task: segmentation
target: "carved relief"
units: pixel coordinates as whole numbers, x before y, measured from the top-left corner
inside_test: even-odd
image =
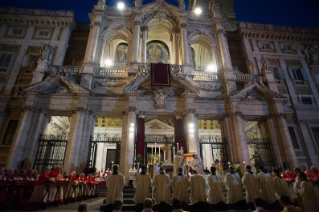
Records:
[[[40,53],[40,61],[45,61],[43,60],[51,61],[54,54],[55,48],[52,46],[48,44],[44,44],[41,48]]]
[[[241,98],[241,100],[258,100],[262,101],[265,99],[255,91],[251,90],[250,90],[248,91],[247,91],[246,95]]]
[[[308,63],[314,65],[319,65],[319,49],[318,45],[306,45],[304,46],[303,47],[303,53],[305,56]]]
[[[154,97],[153,97],[155,101],[154,104],[154,108],[157,109],[165,109],[166,107],[166,103],[168,96],[169,96],[167,91],[163,89],[159,89],[154,92]]]

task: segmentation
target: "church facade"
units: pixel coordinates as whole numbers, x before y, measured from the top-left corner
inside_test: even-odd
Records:
[[[178,0],[178,7],[161,0],[156,0],[148,4],[143,4],[142,0],[135,0],[135,7],[122,9],[105,5],[105,0],[99,0],[89,15],[90,24],[76,23],[74,11],[52,11],[10,8],[0,8],[0,92],[0,115],[0,164],[10,168],[34,168],[40,170],[45,166],[62,165],[65,172],[82,172],[88,168],[105,169],[119,163],[121,172],[128,178],[128,171],[133,164],[171,163],[177,151],[183,149],[184,154],[198,154],[203,158],[204,166],[209,168],[214,159],[219,159],[225,168],[230,164],[240,164],[263,165],[270,169],[281,167],[285,169],[298,166],[304,169],[319,165],[318,157],[319,145],[319,29],[308,29],[240,22],[236,22],[232,0],[190,1],[190,7],[186,11],[184,0]],[[167,74],[159,74],[169,78],[169,85],[153,85],[155,67],[166,67]],[[201,13],[194,10],[201,7]]]

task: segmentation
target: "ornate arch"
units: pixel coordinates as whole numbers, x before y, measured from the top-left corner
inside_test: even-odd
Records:
[[[207,41],[210,45],[207,47],[211,48],[212,45],[216,45],[217,43],[217,42],[214,36],[208,32],[203,30],[197,30],[189,34],[188,39],[188,43],[192,44],[194,43],[198,43],[196,42],[201,41],[202,38],[202,44],[207,44]]]
[[[106,43],[107,43],[113,39],[116,36],[120,34],[122,39],[128,42],[128,41],[132,39],[133,36],[132,35],[131,31],[128,29],[123,25],[112,24],[106,29],[102,32],[102,39],[104,39]],[[125,38],[127,39],[123,39],[123,37]]]

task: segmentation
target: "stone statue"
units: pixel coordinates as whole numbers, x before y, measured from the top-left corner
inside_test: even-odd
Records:
[[[54,47],[48,44],[44,44],[41,48],[40,53],[40,60],[44,61],[43,60],[51,61],[52,57],[54,53],[55,49]]]
[[[124,89],[124,93],[132,92],[137,91],[138,91],[139,86],[149,79],[150,75],[150,73],[149,69],[145,68],[146,69],[142,69],[134,78],[131,83],[128,84]]]
[[[308,63],[312,65],[319,65],[319,49],[318,45],[306,45],[302,47],[304,48],[303,49],[302,51],[305,56]]]
[[[255,152],[253,156],[250,160],[254,160],[254,165],[256,169],[257,171],[259,166],[263,166],[263,162],[260,154],[256,151]]]
[[[166,101],[168,97],[168,93],[164,89],[160,89],[154,92],[154,94],[155,106],[154,104],[156,110],[157,109],[165,109],[166,105]]]

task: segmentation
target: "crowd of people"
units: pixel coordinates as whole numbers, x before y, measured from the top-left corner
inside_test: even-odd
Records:
[[[155,174],[153,179],[147,171],[147,166],[141,166],[140,173],[136,174],[133,183],[135,190],[134,202],[138,205],[142,205],[146,199],[153,199],[155,205],[165,204],[170,205],[173,199],[179,200],[183,206],[201,204],[209,204],[210,208],[225,209],[226,203],[234,208],[246,209],[247,208],[256,209],[256,211],[266,211],[266,209],[280,209],[284,208],[284,211],[296,211],[315,212],[319,211],[319,186],[318,182],[319,176],[319,172],[315,167],[311,167],[311,175],[304,173],[298,168],[294,168],[292,173],[288,169],[284,174],[276,169],[270,173],[262,166],[259,167],[258,174],[252,172],[252,168],[249,164],[245,168],[245,173],[241,177],[239,173],[236,173],[234,167],[230,166],[227,174],[221,173],[220,167],[216,161],[210,169],[210,173],[206,177],[193,168],[189,175],[184,175],[183,167],[178,167],[177,172],[172,178],[166,173],[164,167],[159,165],[159,172]],[[111,205],[116,199],[123,199],[122,189],[124,186],[124,178],[122,174],[118,173],[118,167],[114,165],[114,172],[106,181],[106,185],[108,189],[106,200],[106,204]],[[228,192],[225,199],[223,189],[225,187]]]
[[[86,177],[84,173],[76,174],[78,173],[73,172],[68,176],[62,172],[62,166],[54,166],[53,168],[47,167],[39,174],[34,170],[13,170],[9,169],[5,170],[4,167],[0,167],[0,181],[7,182],[7,184],[3,184],[0,188],[0,204],[5,202],[10,198],[14,204],[16,202],[32,205],[37,204],[43,206],[52,205],[56,205],[95,197],[98,186],[101,182],[98,178],[96,174],[88,174]],[[11,186],[10,182],[15,182],[17,186]]]

